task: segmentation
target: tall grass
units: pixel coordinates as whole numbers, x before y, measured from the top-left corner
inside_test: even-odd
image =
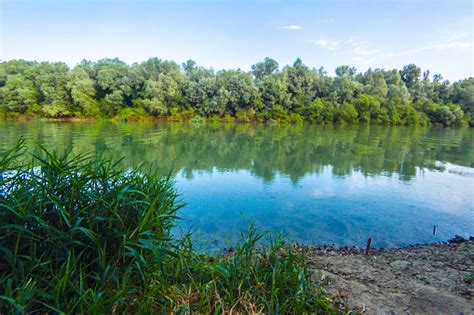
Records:
[[[37,154],[28,154],[23,141],[15,147],[0,154],[0,313],[13,314],[44,312],[91,313],[226,313],[237,312],[296,313],[313,312],[328,313],[334,311],[321,287],[311,282],[304,255],[285,246],[281,238],[274,238],[268,247],[259,249],[258,242],[263,236],[252,225],[235,245],[235,250],[225,255],[213,256],[197,252],[193,247],[190,235],[183,235],[180,239],[173,238],[170,232],[176,222],[176,213],[181,207],[172,182],[151,172],[138,169],[122,170],[117,162],[85,154],[73,154],[70,149],[60,154],[43,149]]]

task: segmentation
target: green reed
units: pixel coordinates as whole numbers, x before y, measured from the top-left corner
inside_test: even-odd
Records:
[[[74,154],[67,148],[64,153],[50,152],[42,147],[39,154],[29,154],[21,140],[14,148],[0,153],[0,313],[12,314],[33,313],[177,313],[229,313],[234,312],[299,313],[310,312],[329,313],[334,311],[321,286],[311,281],[304,254],[284,245],[282,238],[273,238],[268,246],[262,249],[258,244],[265,235],[258,232],[252,224],[234,246],[235,250],[226,254],[213,256],[195,251],[189,234],[176,239],[170,232],[177,222],[177,211],[182,207],[172,181],[142,168],[122,170],[118,162],[88,154]]]

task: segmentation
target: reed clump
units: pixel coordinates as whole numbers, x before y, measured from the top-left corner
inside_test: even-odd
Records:
[[[195,250],[189,233],[178,238],[170,232],[177,222],[177,211],[182,207],[172,181],[140,168],[123,170],[118,162],[88,154],[75,154],[69,149],[62,153],[51,152],[43,148],[36,154],[29,154],[23,141],[15,147],[0,153],[0,314],[41,313],[205,313],[256,312],[277,313],[334,312],[331,302],[325,295],[322,287],[311,281],[304,254],[286,246],[280,237],[273,238],[264,249],[258,243],[265,235],[258,232],[252,224],[234,246],[235,250],[224,255],[213,256]]]

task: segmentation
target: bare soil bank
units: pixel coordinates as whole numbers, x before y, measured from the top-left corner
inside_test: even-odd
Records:
[[[313,248],[301,248],[307,251],[313,273],[314,279],[327,281],[326,290],[335,302],[359,313],[372,314],[474,314],[474,243],[472,239],[449,244],[419,245],[395,249],[372,249],[366,257],[364,250],[344,247],[340,248],[327,247]]]

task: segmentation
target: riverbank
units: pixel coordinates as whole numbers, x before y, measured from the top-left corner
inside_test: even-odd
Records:
[[[372,249],[367,256],[362,249],[343,247],[339,248],[329,247],[308,248],[300,247],[307,254],[314,281],[326,283],[325,288],[331,299],[342,308],[346,307],[351,310],[367,314],[472,314],[474,310],[474,240],[471,236],[471,240],[440,244],[418,245],[394,249]]]
[[[107,117],[83,117],[79,116],[69,117],[61,117],[57,118],[29,115],[19,115],[7,116],[0,114],[1,120],[5,121],[22,122],[40,121],[45,122],[75,123],[86,122],[94,123],[95,122],[111,122],[134,123],[173,123],[208,124],[228,124],[253,125],[300,125],[304,124],[315,125],[346,125],[379,126],[410,127],[424,127],[447,128],[473,128],[468,124],[463,124],[447,126],[437,123],[422,124],[400,123],[388,123],[352,122],[338,121],[318,122],[306,120],[299,120],[295,121],[285,120],[247,120],[249,119],[242,120],[238,118],[227,115],[223,117],[214,116],[210,117],[193,116],[179,117],[161,117],[134,115]]]

